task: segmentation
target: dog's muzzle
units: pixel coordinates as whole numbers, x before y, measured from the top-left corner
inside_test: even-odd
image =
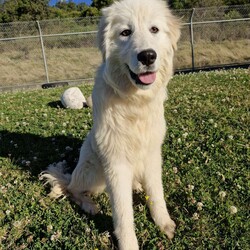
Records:
[[[155,81],[156,77],[156,72],[152,71],[147,71],[137,74],[132,71],[128,65],[127,65],[131,78],[133,79],[135,83],[141,87],[145,88],[150,85]],[[137,59],[139,63],[140,61],[140,63],[148,68],[154,63],[157,57],[157,56],[156,52],[152,49],[146,49],[148,50],[144,50],[139,53],[138,52]]]

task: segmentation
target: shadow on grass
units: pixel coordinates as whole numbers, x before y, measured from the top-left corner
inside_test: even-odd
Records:
[[[79,155],[79,150],[82,144],[82,141],[73,137],[67,136],[44,137],[29,133],[20,133],[4,130],[0,132],[0,157],[7,158],[11,160],[14,168],[22,169],[31,173],[32,180],[37,181],[39,173],[47,168],[48,164],[65,160],[67,161],[68,171],[72,172],[76,166]],[[116,240],[112,232],[113,232],[112,217],[104,214],[98,214],[95,216],[88,216],[89,222],[93,221],[95,226],[100,233],[107,231],[109,231],[112,237],[112,244],[117,245]],[[82,214],[82,210],[72,203],[72,205],[77,213]]]
[[[67,162],[71,173],[72,172],[77,162],[79,155],[79,150],[81,146],[82,141],[73,137],[68,136],[64,136],[44,137],[37,135],[29,133],[20,133],[4,130],[0,131],[1,141],[0,153],[0,157],[4,157],[9,158],[14,165],[24,169],[30,171],[31,174],[37,178],[38,174],[43,170],[50,164],[54,162],[58,162],[64,160],[68,161]]]
[[[64,108],[64,107],[61,102],[60,100],[56,101],[53,101],[48,103],[48,106],[52,108]]]

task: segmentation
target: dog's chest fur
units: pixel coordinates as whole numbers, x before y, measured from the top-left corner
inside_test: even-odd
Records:
[[[138,98],[124,99],[106,93],[104,99],[99,99],[100,103],[98,103],[95,111],[94,126],[93,130],[95,137],[97,147],[96,151],[97,151],[101,159],[113,159],[117,157],[117,159],[126,159],[136,172],[142,172],[146,159],[156,147],[158,150],[162,143],[165,133],[165,125],[163,103],[166,95],[159,93],[160,94],[150,101],[141,102]],[[116,98],[120,98],[119,102]]]

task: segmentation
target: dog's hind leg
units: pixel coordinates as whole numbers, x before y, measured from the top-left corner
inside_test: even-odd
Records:
[[[90,195],[102,192],[106,188],[105,181],[104,172],[101,164],[96,154],[93,150],[91,146],[90,139],[90,134],[86,139],[86,140],[82,146],[78,163],[72,174],[70,182],[67,187],[67,191],[69,192],[72,199],[74,201],[87,213],[95,214],[98,212],[98,208],[92,200]]]
[[[68,196],[82,208],[85,212],[93,214],[97,213],[98,211],[97,207],[90,197],[90,194],[93,194],[101,192],[105,189],[105,181],[103,169],[99,160],[91,146],[90,139],[90,135],[89,135],[82,146],[78,163],[72,174],[65,173],[66,169],[66,162],[60,162],[56,164],[51,164],[46,171],[42,172],[39,179],[45,179],[47,184],[48,182],[51,186],[51,191],[49,195],[52,198],[56,199],[62,197]]]
[[[143,186],[148,198],[147,200],[148,206],[150,210],[151,215],[156,225],[158,225],[163,232],[167,235],[169,239],[173,239],[175,228],[176,227],[174,221],[171,219],[167,209],[164,197],[162,182],[161,169],[161,150],[154,150],[149,156],[146,160],[145,175],[144,174]]]

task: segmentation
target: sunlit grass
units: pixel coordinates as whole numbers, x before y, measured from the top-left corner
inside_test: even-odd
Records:
[[[250,100],[250,78],[248,70],[234,70],[174,76],[169,85],[169,100],[165,103],[166,118],[168,129],[163,148],[163,180],[166,199],[170,213],[177,224],[177,231],[174,240],[170,243],[153,223],[145,203],[145,193],[135,197],[134,202],[136,232],[141,249],[249,249],[249,150],[250,120],[249,116]],[[0,96],[0,249],[115,249],[116,244],[113,232],[111,213],[107,195],[103,194],[95,198],[100,206],[102,213],[94,217],[83,214],[78,207],[67,199],[55,202],[46,197],[48,190],[38,179],[38,173],[51,163],[66,160],[70,168],[75,166],[82,141],[92,126],[91,109],[76,110],[62,109],[59,102],[63,88],[27,92],[5,93]],[[87,96],[91,93],[92,86],[81,86],[83,93]]]

